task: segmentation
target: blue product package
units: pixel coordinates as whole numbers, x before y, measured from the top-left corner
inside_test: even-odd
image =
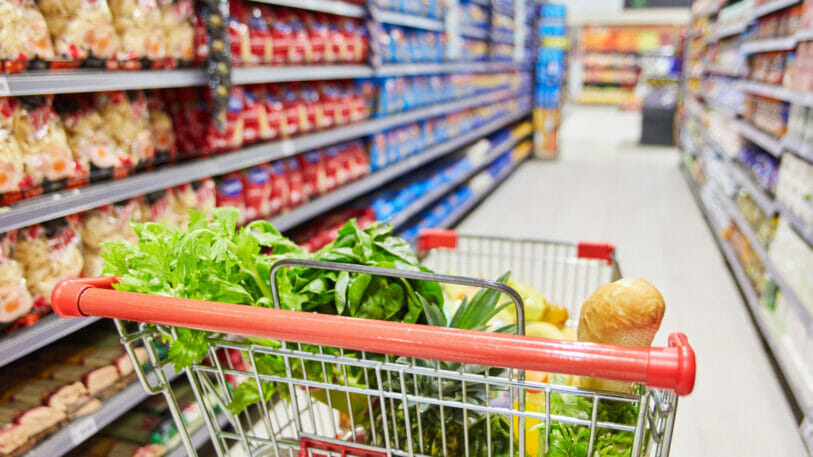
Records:
[[[417,238],[419,233],[419,228],[414,225],[405,229],[401,232],[400,237],[407,241],[411,243]]]
[[[370,141],[370,165],[371,171],[376,171],[385,167],[388,165],[387,152],[387,142],[386,133],[382,132],[379,132],[371,136]]]
[[[386,159],[388,164],[394,163],[398,161],[400,146],[398,139],[398,135],[397,128],[389,130],[386,134]]]

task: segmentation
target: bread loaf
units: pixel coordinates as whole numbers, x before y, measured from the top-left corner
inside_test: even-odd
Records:
[[[578,341],[628,346],[645,347],[650,346],[659,327],[664,314],[665,306],[663,298],[656,288],[642,278],[625,278],[615,282],[602,285],[582,304],[578,328]],[[581,383],[583,387],[616,392],[630,393],[635,385],[625,382],[592,379],[584,378]]]

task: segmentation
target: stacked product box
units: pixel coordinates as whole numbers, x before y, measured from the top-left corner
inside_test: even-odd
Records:
[[[533,115],[535,133],[534,138],[534,152],[537,157],[546,158],[555,158],[558,150],[558,133],[561,117],[562,95],[565,82],[567,47],[566,24],[565,26],[566,7],[562,5],[549,4],[539,6],[537,34],[538,32],[539,46],[537,52],[535,91],[535,105]]]

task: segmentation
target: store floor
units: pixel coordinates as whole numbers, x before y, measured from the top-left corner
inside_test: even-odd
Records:
[[[612,108],[572,106],[567,109],[561,137],[561,158],[556,162],[528,161],[457,227],[462,232],[582,240],[606,240],[616,244],[623,275],[646,278],[662,292],[668,308],[655,344],[664,345],[669,332],[680,331],[688,335],[697,355],[697,379],[694,394],[680,401],[671,456],[693,457],[746,456],[804,456],[805,452],[790,408],[738,290],[678,168],[678,154],[674,148],[639,147],[640,115]]]

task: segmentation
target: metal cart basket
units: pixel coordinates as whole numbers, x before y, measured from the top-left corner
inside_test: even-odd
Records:
[[[219,456],[467,456],[534,456],[569,446],[568,455],[603,456],[609,445],[629,456],[668,456],[678,396],[689,394],[694,386],[695,356],[684,334],[671,334],[668,347],[636,348],[524,337],[523,298],[506,284],[474,278],[495,278],[505,272],[543,292],[548,300],[567,307],[571,321],[576,321],[581,303],[600,285],[621,276],[612,245],[460,235],[450,230],[422,231],[418,244],[424,264],[439,274],[322,262],[282,260],[270,272],[276,309],[137,294],[111,290],[114,278],[68,280],[59,284],[51,297],[55,311],[65,317],[99,316],[113,319],[132,358],[134,345],[145,345],[154,367],[165,367],[154,347],[157,340],[177,338],[180,327],[210,331],[208,358],[183,370],[201,408],[210,441]],[[281,310],[274,278],[278,270],[293,265],[496,289],[515,302],[518,334],[493,333]],[[155,369],[157,382],[151,383],[142,368],[137,375],[150,394],[164,393],[189,456],[198,455],[164,370]],[[567,385],[565,376],[540,377],[540,373],[595,377],[637,384],[632,394],[593,391]],[[242,383],[252,383],[258,401],[236,415],[227,408]]]

